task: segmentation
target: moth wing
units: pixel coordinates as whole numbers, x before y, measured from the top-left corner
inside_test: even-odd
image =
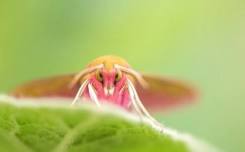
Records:
[[[66,97],[71,98],[75,97],[76,94],[79,86],[70,87],[70,84],[73,79],[75,74],[70,74],[72,75],[67,75],[52,77],[50,78],[33,81],[26,84],[22,85],[18,87],[13,91],[10,94],[16,97]]]
[[[148,86],[143,88],[139,83],[136,83],[136,89],[138,93],[141,100],[142,100],[143,104],[149,111],[154,112],[158,112],[162,111],[167,108],[174,106],[180,105],[186,103],[191,103],[196,97],[196,93],[194,89],[186,84],[177,81],[171,80],[161,77],[154,76],[143,74],[144,81],[145,80],[148,84]]]

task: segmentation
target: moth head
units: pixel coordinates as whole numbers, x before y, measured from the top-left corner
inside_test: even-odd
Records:
[[[125,73],[118,69],[112,68],[114,69],[108,69],[104,67],[99,69],[98,69],[90,75],[89,81],[91,82],[98,93],[102,96],[114,96],[115,94],[119,94],[120,90],[122,89],[126,82],[127,77],[126,73]]]
[[[144,85],[145,83],[143,79],[140,74],[131,68],[127,62],[123,59],[119,57],[113,56],[103,56],[92,61],[92,62],[88,64],[87,68],[76,75],[72,83],[75,84],[78,82],[81,84],[84,80],[88,80],[89,83],[91,83],[95,90],[99,97],[100,96],[114,96],[119,94],[125,87],[126,86],[127,88],[127,81],[129,78],[132,82],[139,81],[141,85],[142,84]]]

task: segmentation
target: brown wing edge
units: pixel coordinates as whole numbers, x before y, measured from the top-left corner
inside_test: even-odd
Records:
[[[74,74],[72,74],[68,75],[56,76],[44,79],[36,80],[26,83],[17,87],[12,91],[8,94],[17,98],[41,97],[62,97],[71,98],[75,97],[75,95],[78,89],[78,86],[74,86],[72,89],[69,85],[72,80],[74,76]]]

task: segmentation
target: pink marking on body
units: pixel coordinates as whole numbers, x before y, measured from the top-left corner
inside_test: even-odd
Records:
[[[89,83],[91,83],[95,90],[98,98],[101,102],[109,102],[113,104],[115,104],[126,109],[129,109],[130,101],[130,99],[128,91],[126,82],[127,78],[125,74],[123,72],[119,81],[116,81],[116,70],[106,71],[108,70],[102,70],[101,73],[103,77],[103,81],[98,81],[95,74],[91,76],[90,80],[89,78]],[[88,88],[86,88],[84,92],[83,96],[90,99]],[[106,87],[106,89],[113,88],[114,88],[113,94],[106,94],[105,89]]]

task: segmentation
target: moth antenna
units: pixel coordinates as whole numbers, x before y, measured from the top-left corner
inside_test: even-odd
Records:
[[[77,83],[79,79],[85,75],[94,71],[97,69],[103,68],[104,65],[103,64],[99,64],[99,65],[93,67],[87,68],[84,70],[83,70],[74,76],[74,77],[70,84],[70,88],[71,88]]]
[[[88,79],[84,81],[80,87],[72,103],[71,102],[71,106],[72,106],[78,101],[85,89],[88,83]]]
[[[147,88],[149,85],[148,84],[144,79],[140,73],[130,68],[124,67],[117,64],[116,64],[113,66],[117,69],[119,69],[131,75],[136,78],[137,81],[145,88]]]
[[[88,85],[88,89],[91,100],[95,102],[98,107],[102,106],[101,105],[99,101],[95,91],[92,85],[91,84],[90,82]]]
[[[162,131],[163,129],[163,125],[156,120],[156,119],[152,117],[148,111],[146,110],[139,97],[133,84],[128,78],[127,81],[129,89],[130,96],[134,98],[134,100],[132,100],[132,103],[137,105],[135,106],[139,108],[137,109],[139,109],[143,112],[143,116],[144,115],[149,119],[153,126]],[[134,103],[135,102],[137,103]]]

